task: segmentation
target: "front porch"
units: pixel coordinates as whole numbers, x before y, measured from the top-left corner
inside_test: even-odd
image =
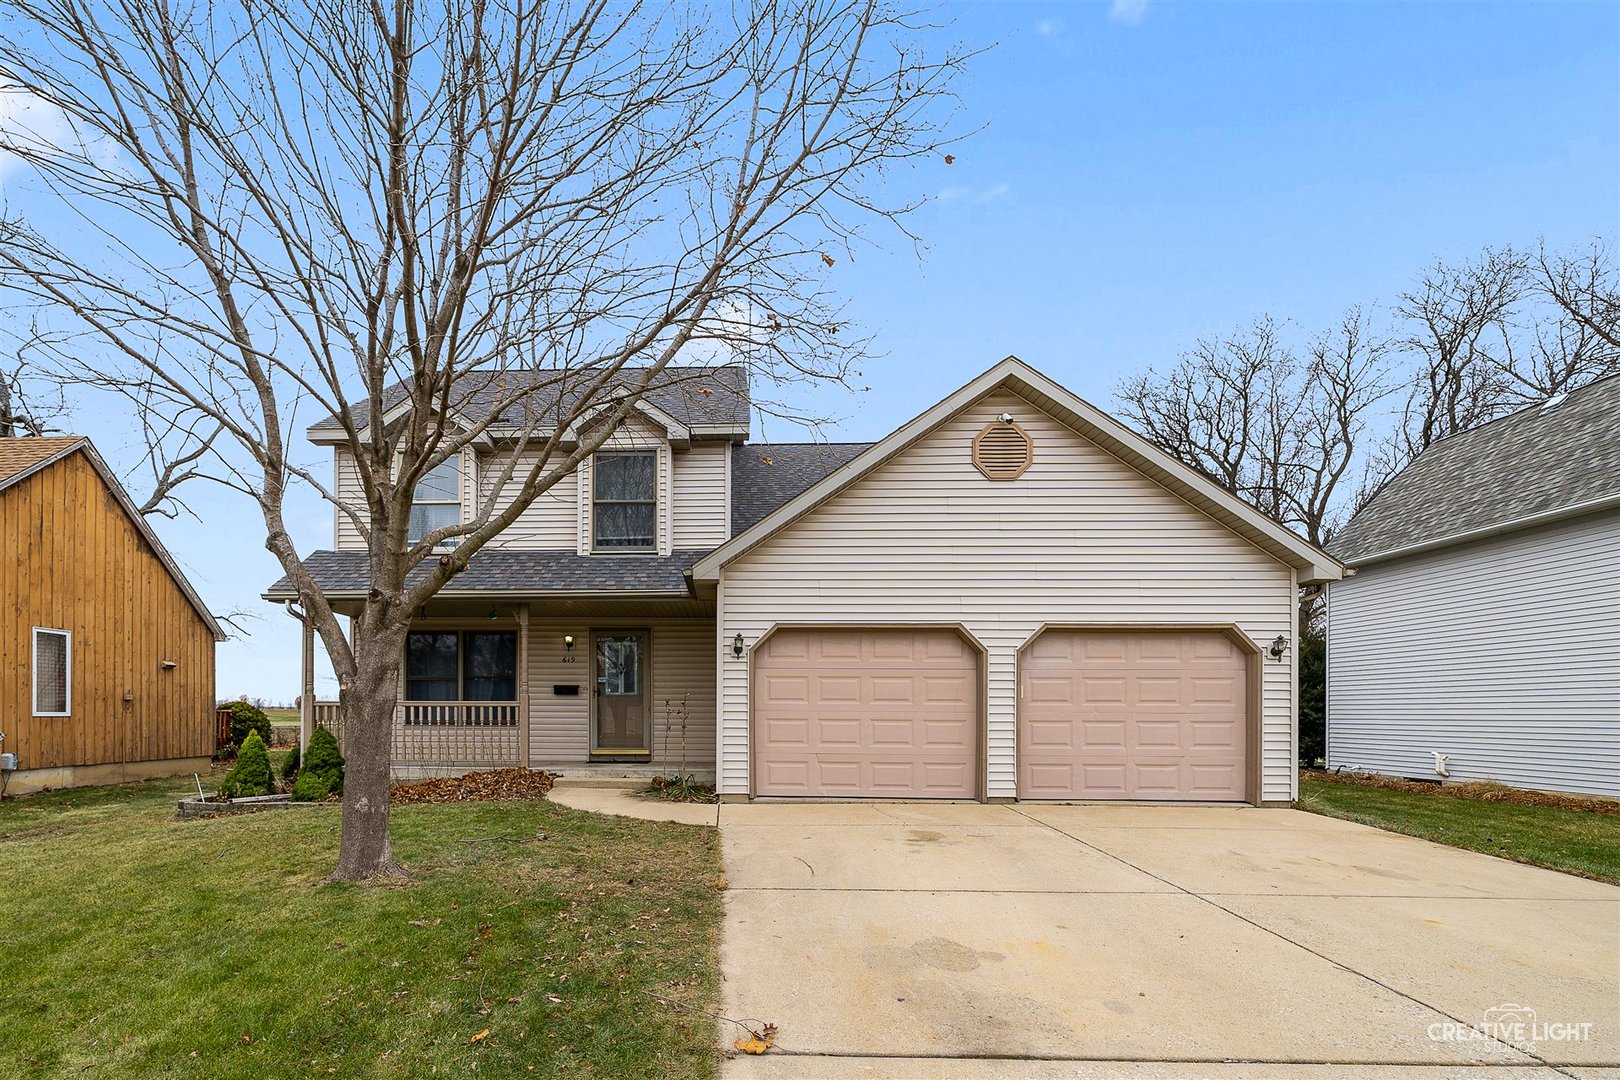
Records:
[[[715,774],[715,679],[719,650],[711,604],[629,603],[560,604],[533,601],[495,605],[436,604],[412,622],[391,738],[391,775],[401,781],[507,767],[543,769],[570,778],[644,779],[680,771],[712,784]],[[318,726],[329,729],[348,754],[343,708],[337,700],[314,700],[314,638],[305,630],[303,743]]]

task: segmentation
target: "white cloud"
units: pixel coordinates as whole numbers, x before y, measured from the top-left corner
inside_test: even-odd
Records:
[[[1039,34],[1046,37],[1054,37],[1060,35],[1065,27],[1061,20],[1049,19],[1041,19],[1036,24],[1036,29]]]
[[[69,154],[86,156],[101,166],[112,166],[118,159],[117,148],[108,140],[92,131],[85,130],[60,108],[24,89],[0,88],[0,177],[26,168],[26,159],[7,147],[35,154]]]
[[[1142,23],[1148,12],[1149,0],[1112,0],[1107,16],[1110,22],[1122,25],[1135,26]]]

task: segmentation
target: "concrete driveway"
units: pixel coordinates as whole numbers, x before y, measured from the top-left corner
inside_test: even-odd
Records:
[[[723,947],[724,1015],[774,1022],[781,1030],[771,1054],[727,1060],[722,1074],[732,1078],[1239,1077],[1620,1077],[1620,889],[1298,811],[1241,808],[867,804],[724,805],[719,812],[729,889]]]

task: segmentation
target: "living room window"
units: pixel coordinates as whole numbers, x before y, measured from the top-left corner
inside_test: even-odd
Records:
[[[64,630],[36,627],[33,631],[32,666],[33,679],[32,712],[34,716],[51,717],[69,716],[71,712],[71,633]]]
[[[411,631],[407,636],[405,666],[405,699],[409,701],[514,701],[517,696],[517,635],[510,631],[436,631]]]
[[[408,521],[408,543],[415,545],[425,536],[436,530],[460,522],[461,496],[460,454],[453,454],[450,458],[424,475],[416,485]]]
[[[615,451],[598,453],[594,456],[592,472],[592,548],[598,551],[656,551],[656,454],[652,451]]]

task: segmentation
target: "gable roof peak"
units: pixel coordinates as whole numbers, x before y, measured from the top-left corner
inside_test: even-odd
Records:
[[[723,565],[778,531],[937,429],[953,416],[1003,385],[1100,447],[1260,549],[1298,571],[1301,585],[1336,580],[1344,570],[1336,560],[1085,400],[1019,358],[1009,355],[831,473],[711,552],[692,568],[695,579],[716,580]]]

